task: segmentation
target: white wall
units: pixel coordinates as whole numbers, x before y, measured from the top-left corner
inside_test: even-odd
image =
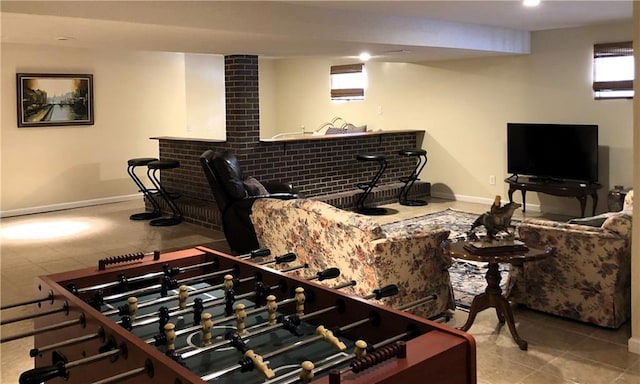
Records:
[[[423,146],[430,155],[422,178],[432,182],[434,195],[488,203],[496,193],[506,196],[506,186],[500,180],[506,176],[506,121],[538,121],[600,124],[600,145],[606,147],[601,158],[601,181],[604,185],[599,210],[605,210],[606,190],[614,184],[632,185],[632,100],[593,100],[590,89],[592,43],[631,39],[632,23],[534,33],[531,40],[532,55],[415,64],[370,62],[365,66],[370,79],[366,102],[332,103],[329,97],[329,66],[346,62],[326,59],[260,60],[260,93],[261,137],[269,137],[278,132],[299,131],[302,125],[311,131],[337,115],[357,125],[367,124],[370,130],[389,129],[423,129],[427,132]],[[157,142],[148,137],[170,136],[224,139],[224,57],[175,53],[81,50],[2,44],[2,63],[1,208],[2,213],[23,213],[31,208],[131,195],[137,191],[125,173],[126,160],[133,157],[157,155]],[[37,128],[16,128],[15,76],[17,72],[94,73],[96,123],[92,126]],[[545,211],[573,214],[577,211],[577,201],[531,193],[528,197],[528,209],[534,210],[541,200]],[[488,185],[489,175],[496,175],[498,184]]]
[[[313,129],[337,115],[357,125],[366,124],[371,130],[424,129],[426,133],[423,147],[428,151],[429,161],[422,178],[431,182],[433,196],[454,197],[463,200],[490,203],[496,194],[507,196],[506,184],[500,181],[506,177],[506,122],[596,123],[600,126],[599,137],[601,147],[600,180],[604,185],[600,193],[599,211],[606,210],[606,194],[608,187],[617,184],[632,186],[632,100],[593,100],[591,89],[591,68],[593,43],[627,40],[632,38],[632,22],[603,26],[539,32],[532,35],[532,55],[435,62],[419,64],[367,62],[366,66],[369,82],[365,102],[331,103],[329,95],[329,66],[344,63],[318,59],[279,60],[274,63],[276,80],[272,81],[277,97],[275,127],[261,126],[265,130],[281,132],[295,130],[302,124]],[[534,211],[542,201],[544,211],[577,214],[579,206],[577,200],[530,193],[527,197],[527,208]],[[497,185],[489,185],[489,175],[496,175]]]
[[[216,56],[207,58],[195,57],[187,61],[183,53],[140,52],[74,49],[56,49],[48,47],[2,44],[1,93],[1,185],[2,189],[0,211],[5,215],[71,206],[126,197],[137,193],[137,189],[126,173],[126,163],[129,158],[158,155],[158,142],[149,137],[164,136],[185,137],[192,133],[206,132],[210,138],[225,138],[224,123],[220,123],[220,116],[224,117],[224,87],[216,88],[224,83],[223,56]],[[16,72],[41,73],[90,73],[94,75],[94,98],[95,124],[91,126],[76,126],[37,128],[18,128],[16,113]],[[214,92],[194,86],[189,79],[208,78]],[[209,115],[199,115],[199,109],[208,108]],[[187,99],[187,84],[191,90]],[[186,132],[189,123],[192,131]]]
[[[186,95],[185,104],[187,121],[185,137],[196,138],[217,139],[226,140],[225,95],[224,56],[199,54],[185,54],[185,73]]]

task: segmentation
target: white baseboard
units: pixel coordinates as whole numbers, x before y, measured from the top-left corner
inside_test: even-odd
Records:
[[[465,202],[476,203],[489,206],[494,202],[493,198],[486,198],[474,196],[459,195],[450,193],[445,193],[437,192],[432,190],[431,195],[432,197]],[[570,198],[571,203],[564,206],[545,205],[544,209],[544,213],[557,214],[578,217],[579,213],[580,213],[578,200]],[[534,212],[538,213],[542,212],[539,204],[526,203],[526,208],[527,212]],[[591,216],[591,207],[589,203],[585,212],[585,216]],[[507,200],[503,198],[503,203],[507,201]]]
[[[85,207],[133,200],[142,199],[142,194],[136,193],[137,194],[119,196],[104,198],[56,204],[32,207],[10,210],[4,211],[0,211],[0,218],[17,216],[40,213],[62,210],[68,209]]]
[[[640,338],[635,338],[633,337],[628,340],[628,351],[632,353],[639,354],[640,354]]]
[[[473,196],[459,195],[448,193],[440,193],[432,191],[431,196],[433,197],[464,202],[475,203],[481,204],[489,206],[494,203],[494,198],[488,198]],[[536,204],[527,204],[526,209],[530,211],[540,212],[540,206]],[[507,200],[502,200],[504,204]]]

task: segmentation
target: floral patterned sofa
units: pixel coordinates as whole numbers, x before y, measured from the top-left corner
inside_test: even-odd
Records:
[[[407,310],[417,315],[429,318],[455,308],[448,270],[451,260],[442,254],[440,244],[449,236],[449,230],[439,227],[432,227],[387,233],[384,225],[380,225],[367,216],[339,209],[323,202],[309,199],[282,200],[270,199],[260,199],[253,204],[251,217],[260,246],[269,248],[276,255],[294,252],[298,257],[297,263],[309,263],[311,267],[300,274],[308,276],[330,267],[338,267],[342,273],[340,279],[323,281],[325,285],[333,286],[343,281],[356,280],[356,285],[344,291],[361,296],[370,294],[376,289],[389,284],[397,284],[400,294],[390,298],[383,298],[381,303],[395,307],[415,301],[431,294],[437,294],[437,299]]]
[[[508,296],[512,301],[540,311],[609,328],[617,328],[630,318],[630,291],[631,229],[633,198],[633,190],[625,198],[623,210],[619,212],[611,212],[585,219],[579,219],[569,223],[562,223],[537,219],[524,219],[519,228],[519,236],[529,247],[542,248],[548,246],[555,247],[555,255],[539,261],[529,262],[520,267],[512,267],[510,275],[511,290]]]

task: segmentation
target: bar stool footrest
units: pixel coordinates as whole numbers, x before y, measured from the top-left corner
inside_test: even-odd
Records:
[[[161,216],[161,212],[141,212],[143,213],[138,213],[130,215],[130,220],[140,221],[141,220],[149,220],[157,218]]]
[[[171,217],[167,218],[160,218],[152,220],[148,223],[152,226],[171,226],[179,224],[182,222],[182,219],[177,217]]]
[[[423,200],[402,200],[404,201],[399,201],[400,206],[401,205],[410,206],[421,206],[428,205],[428,202]]]
[[[359,213],[366,215],[384,215],[388,214],[388,210],[386,208],[378,207],[370,207],[364,206],[356,209],[356,212]]]

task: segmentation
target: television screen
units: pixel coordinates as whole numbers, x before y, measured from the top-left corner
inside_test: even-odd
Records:
[[[598,182],[598,125],[557,124],[529,123],[507,123],[507,162],[508,172],[512,174],[533,176],[545,179],[571,180],[593,182]]]

